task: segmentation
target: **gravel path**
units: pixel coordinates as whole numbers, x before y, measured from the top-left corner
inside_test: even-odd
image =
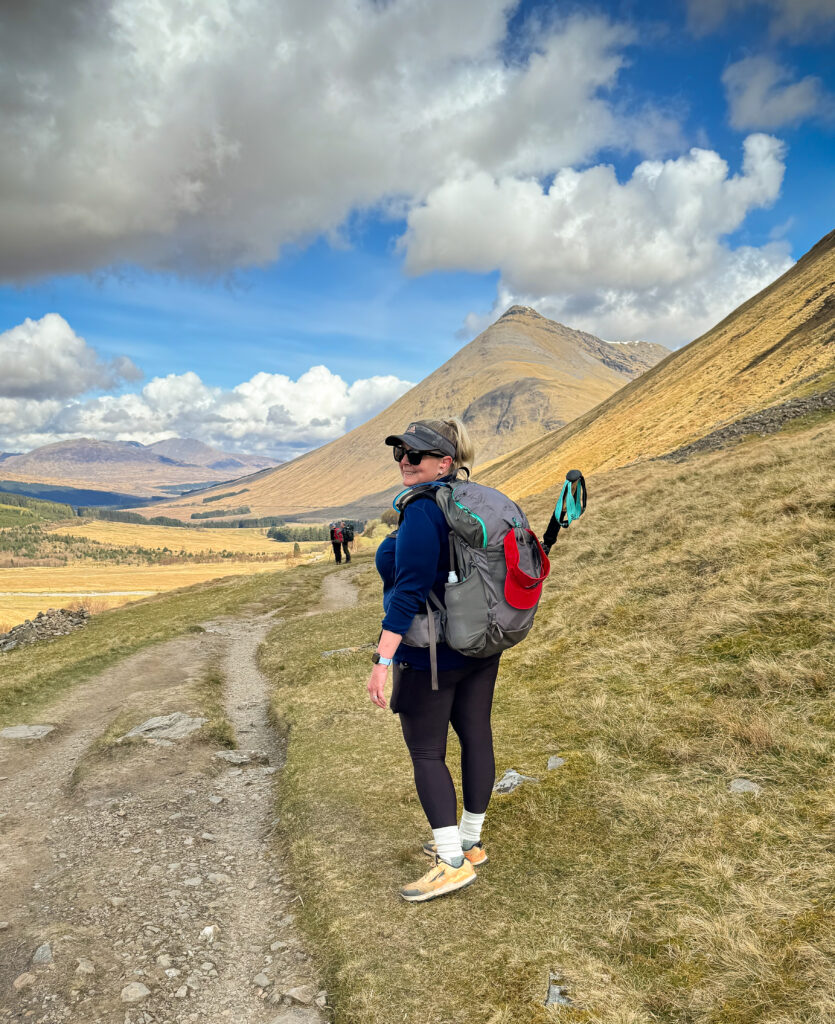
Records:
[[[309,1024],[330,1019],[325,996],[293,921],[300,904],[289,872],[269,841],[273,817],[273,785],[283,762],[283,747],[267,721],[268,688],[255,663],[258,645],[279,620],[270,615],[205,623],[207,633],[179,638],[126,659],[54,704],[40,720],[58,726],[46,739],[25,743],[0,740],[0,1021],[202,1024]],[[145,717],[195,709],[189,692],[208,664],[221,664],[226,679],[225,702],[242,752],[257,752],[238,765],[216,757],[217,750],[186,741],[160,747],[143,742],[115,747],[110,756],[82,759],[89,746],[124,709]],[[318,614],[354,603],[357,594],[345,570],[325,578]]]

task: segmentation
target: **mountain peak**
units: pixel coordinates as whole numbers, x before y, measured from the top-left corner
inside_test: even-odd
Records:
[[[513,305],[506,310],[499,319],[502,320],[511,316],[515,317],[520,316],[537,319],[545,319],[534,308],[520,305]]]

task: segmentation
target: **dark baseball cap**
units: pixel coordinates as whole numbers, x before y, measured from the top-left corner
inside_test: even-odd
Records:
[[[454,430],[442,421],[430,420],[432,421],[413,421],[401,435],[389,435],[385,440],[385,444],[392,446],[403,444],[417,451],[439,451],[454,458],[456,454],[456,446]]]

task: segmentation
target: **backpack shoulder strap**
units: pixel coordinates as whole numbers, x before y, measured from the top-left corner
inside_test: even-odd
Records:
[[[449,485],[445,484],[426,483],[412,486],[400,492],[395,498],[393,502],[393,506],[399,513],[398,527],[402,521],[406,506],[415,500],[422,498],[430,499],[437,504],[437,495],[440,488]]]

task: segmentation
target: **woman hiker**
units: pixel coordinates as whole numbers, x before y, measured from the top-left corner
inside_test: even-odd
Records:
[[[387,708],[384,692],[388,667],[392,662],[400,723],[413,764],[416,790],[433,832],[433,842],[424,844],[423,851],[434,860],[429,872],[399,891],[407,901],[427,901],[475,882],[475,867],[488,861],[479,836],[496,777],[490,717],[500,655],[479,659],[462,655],[442,642],[437,645],[438,689],[432,691],[429,649],[401,643],[415,615],[423,611],[430,589],[442,602],[449,569],[449,529],[440,509],[432,499],[416,499],[406,505],[399,529],[379,545],[375,563],[383,581],[383,626],[367,688],[370,698],[379,708]],[[430,420],[413,421],[402,434],[386,437],[385,443],[392,446],[405,486],[457,478],[472,467],[475,451],[461,420]],[[458,823],[456,793],[445,759],[449,723],[460,739],[463,800],[463,813]]]
[[[343,534],[340,524],[335,522],[331,524],[330,533],[330,537],[334,554],[335,562],[341,565],[342,559]]]

